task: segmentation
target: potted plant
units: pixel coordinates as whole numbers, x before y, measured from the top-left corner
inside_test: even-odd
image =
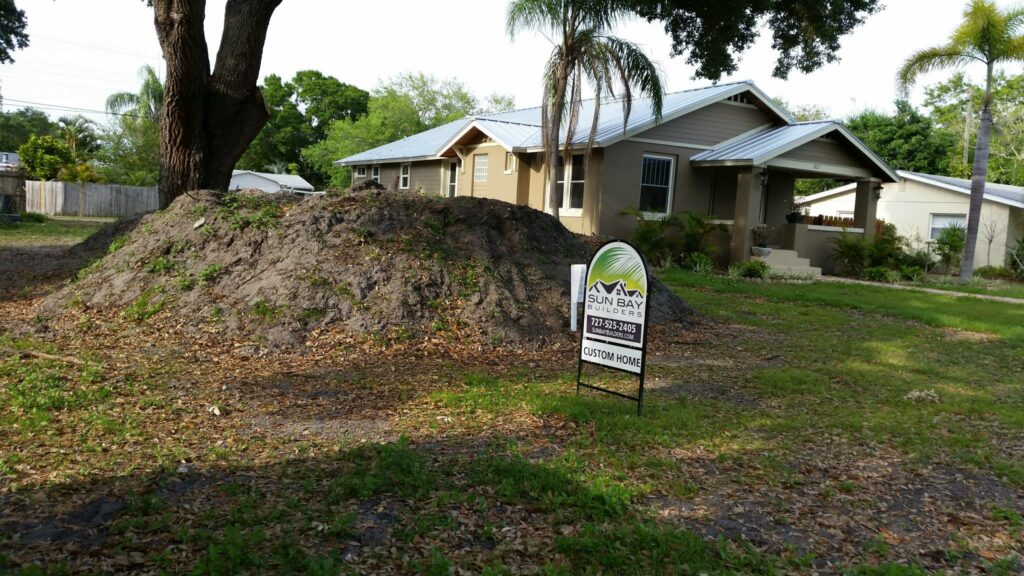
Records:
[[[766,246],[772,229],[766,224],[759,224],[752,227],[751,232],[754,245],[751,250],[752,255],[756,256],[765,257],[771,253],[771,249]]]
[[[803,215],[798,204],[793,203],[791,207],[791,211],[786,215],[786,221],[791,224],[797,224],[802,223],[803,219]]]

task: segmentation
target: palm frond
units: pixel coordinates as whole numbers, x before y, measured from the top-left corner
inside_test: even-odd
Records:
[[[108,112],[115,114],[121,114],[133,110],[138,106],[139,100],[139,95],[129,92],[120,92],[108,96],[106,103],[106,108]]]
[[[910,89],[920,75],[935,71],[947,69],[960,69],[975,61],[980,61],[976,55],[952,44],[924,49],[914,53],[906,60],[897,74],[897,86],[902,98],[907,98]]]
[[[513,0],[508,6],[506,13],[506,30],[510,38],[514,39],[517,32],[523,29],[532,29],[537,30],[554,29],[560,20],[563,1],[557,0]]]

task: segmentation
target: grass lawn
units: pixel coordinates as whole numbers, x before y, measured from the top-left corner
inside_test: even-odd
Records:
[[[356,347],[340,357],[252,359],[195,346],[192,351],[87,315],[78,318],[81,340],[56,346],[7,336],[0,346],[76,355],[85,365],[4,353],[0,361],[0,570],[35,575],[37,561],[52,572],[165,570],[195,574],[272,573],[341,574],[367,573],[598,574],[916,574],[976,569],[1008,575],[1021,568],[1024,489],[1024,306],[857,285],[746,282],[668,270],[660,278],[713,321],[668,350],[652,345],[646,415],[638,419],[632,404],[608,396],[574,393],[572,353],[550,353],[561,359],[545,369],[527,358],[437,357],[402,349],[368,352]],[[627,384],[591,373],[609,386]],[[144,335],[153,351],[137,345]]]
[[[8,222],[0,221],[0,247],[7,246],[18,246],[48,244],[73,244],[81,241],[97,231],[106,223],[113,221],[108,219],[98,219],[56,218],[48,217],[45,222],[40,223],[27,221],[15,222]]]
[[[1024,282],[1020,282],[1001,280],[989,280],[975,277],[970,283],[961,284],[952,279],[930,279],[917,285],[928,288],[977,294],[981,294],[1014,298],[1024,299]]]

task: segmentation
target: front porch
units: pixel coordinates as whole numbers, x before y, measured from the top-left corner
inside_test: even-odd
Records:
[[[810,123],[790,126],[771,131],[762,136],[694,156],[690,163],[696,170],[705,172],[710,183],[710,215],[729,229],[727,235],[718,239],[720,264],[727,265],[762,258],[778,273],[796,275],[817,275],[833,272],[831,240],[844,233],[871,238],[876,234],[876,212],[882,182],[898,180],[895,172],[839,125]],[[795,215],[794,193],[798,179],[824,178],[856,183],[855,211],[848,219],[809,219]],[[762,224],[770,227],[766,245],[774,250],[769,256],[753,256],[754,239],[751,230]]]

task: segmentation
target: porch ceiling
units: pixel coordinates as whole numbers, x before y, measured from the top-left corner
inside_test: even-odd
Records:
[[[881,177],[884,181],[895,182],[900,179],[895,171],[842,125],[831,121],[792,124],[766,130],[719,148],[702,152],[690,158],[694,167],[737,166],[763,166],[823,176],[842,178],[865,178],[875,176]],[[861,160],[855,166],[825,161],[782,158],[780,157],[824,136],[829,136],[856,149]]]

